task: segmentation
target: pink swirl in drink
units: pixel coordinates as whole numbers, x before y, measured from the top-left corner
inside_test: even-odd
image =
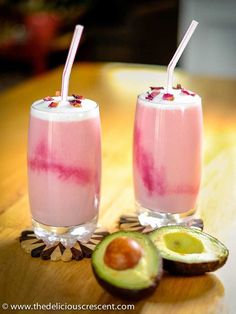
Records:
[[[169,217],[173,214],[187,213],[195,209],[200,186],[201,174],[202,134],[202,115],[201,98],[193,93],[183,89],[180,88],[172,90],[170,95],[163,89],[158,89],[142,94],[138,97],[136,111],[135,124],[134,131],[133,162],[135,198],[139,208],[147,209],[150,212],[164,214]]]
[[[54,102],[42,100],[35,102],[31,108],[29,135],[28,155],[29,198],[35,232],[43,239],[49,236],[46,231],[48,226],[51,232],[57,230],[54,234],[56,240],[61,239],[58,235],[57,227],[69,227],[65,236],[67,238],[75,236],[79,237],[87,233],[90,234],[96,226],[100,195],[101,157],[100,123],[98,106],[94,101],[86,99],[81,101],[81,106],[76,107],[72,105],[68,104],[57,106],[52,105],[59,101],[60,97],[54,97]],[[69,100],[75,101],[73,97],[69,97]],[[68,238],[64,241],[68,244]]]

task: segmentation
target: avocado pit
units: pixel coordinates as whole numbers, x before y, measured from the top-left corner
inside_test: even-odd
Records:
[[[107,266],[113,269],[118,270],[124,270],[133,268],[137,265],[143,254],[143,251],[141,247],[138,242],[133,239],[128,237],[123,236],[121,237],[116,238],[110,242],[106,249],[104,256],[104,261]]]

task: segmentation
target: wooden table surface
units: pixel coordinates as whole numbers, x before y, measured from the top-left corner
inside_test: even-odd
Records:
[[[120,304],[127,303],[106,293],[97,283],[91,271],[90,260],[66,262],[49,262],[32,258],[21,249],[17,238],[22,230],[30,227],[30,215],[27,192],[26,152],[29,107],[33,101],[48,95],[53,95],[56,90],[60,89],[62,67],[43,76],[29,80],[0,94],[1,139],[0,172],[1,189],[0,206],[0,260],[0,301],[13,304],[24,304],[57,302],[75,304]],[[205,231],[219,238],[229,248],[230,254],[226,265],[215,273],[197,277],[184,278],[165,275],[155,293],[150,297],[135,303],[135,313],[189,313],[236,313],[236,105],[236,80],[220,80],[190,76],[180,71],[176,71],[175,82],[195,91],[203,97],[205,138],[204,149],[204,171],[198,213],[204,219]],[[113,229],[120,214],[134,211],[134,199],[132,185],[132,133],[136,95],[152,85],[165,85],[165,69],[159,67],[112,63],[102,64],[82,63],[73,67],[70,84],[70,91],[79,93],[100,103],[102,126],[103,166],[102,185],[102,197],[100,211],[100,223],[104,226]]]

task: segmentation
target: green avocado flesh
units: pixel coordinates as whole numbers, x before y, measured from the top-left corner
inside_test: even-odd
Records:
[[[106,237],[102,242],[98,244],[92,256],[92,264],[93,270],[97,278],[107,283],[112,286],[123,289],[134,290],[141,290],[147,288],[151,286],[156,285],[157,279],[161,273],[162,265],[162,260],[155,246],[149,238],[148,236],[137,232],[132,232],[120,231],[112,234]],[[110,267],[104,262],[104,255],[110,242],[119,237],[127,237],[136,241],[140,246],[142,250],[142,255],[137,264],[132,268],[127,269],[123,270],[117,270]]]
[[[197,229],[180,226],[164,226],[150,233],[149,236],[159,250],[164,262],[164,268],[171,272],[190,275],[198,274],[213,271],[224,265],[228,256],[228,250],[222,243],[215,238]]]
[[[195,237],[187,233],[181,232],[171,232],[173,233],[168,233],[164,235],[163,239],[167,249],[176,253],[185,254],[194,254],[203,253],[204,251],[204,247],[201,241]]]

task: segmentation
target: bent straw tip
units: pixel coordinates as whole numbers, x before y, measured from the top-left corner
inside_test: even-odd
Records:
[[[194,20],[192,20],[192,24],[197,26],[199,23],[198,21]]]
[[[84,27],[83,25],[78,24],[75,26],[75,30],[79,30],[80,29],[82,31]]]

